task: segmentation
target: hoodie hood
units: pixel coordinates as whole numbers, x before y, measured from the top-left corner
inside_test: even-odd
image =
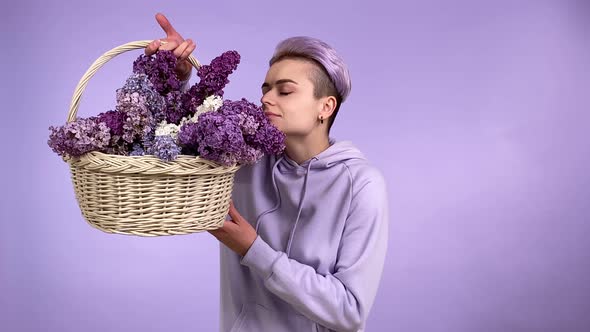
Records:
[[[285,172],[293,171],[300,172],[307,169],[316,170],[328,168],[340,163],[355,159],[359,159],[366,160],[365,156],[349,141],[336,142],[332,137],[329,141],[330,145],[328,148],[317,155],[306,161],[301,164],[298,164],[284,153],[277,159],[279,170]],[[281,156],[284,160],[279,160]]]

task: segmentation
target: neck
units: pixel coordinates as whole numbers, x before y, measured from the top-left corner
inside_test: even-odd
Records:
[[[327,133],[317,131],[320,133],[303,136],[288,136],[285,141],[286,148],[285,151],[288,157],[299,164],[301,164],[327,149],[330,145]]]

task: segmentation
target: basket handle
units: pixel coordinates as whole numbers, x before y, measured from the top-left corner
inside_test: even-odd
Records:
[[[152,40],[141,40],[127,43],[116,47],[105,53],[93,63],[80,80],[76,88],[70,104],[69,112],[67,121],[70,122],[74,121],[76,117],[80,102],[81,96],[89,81],[104,64],[116,56],[125,52],[132,50],[144,48],[152,42]],[[188,56],[188,61],[197,69],[202,66],[197,59],[192,54]]]

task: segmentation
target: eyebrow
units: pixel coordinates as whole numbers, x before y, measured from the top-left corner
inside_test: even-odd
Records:
[[[298,83],[290,79],[280,79],[275,82],[274,85],[278,85],[288,83],[292,83],[297,85]],[[271,86],[271,84],[267,82],[264,82],[261,87],[263,89],[267,87]]]

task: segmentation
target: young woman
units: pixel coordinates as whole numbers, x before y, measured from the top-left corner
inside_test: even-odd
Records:
[[[286,134],[286,149],[282,155],[266,156],[255,165],[242,167],[236,174],[229,216],[223,227],[210,233],[220,240],[221,292],[220,331],[362,331],[377,292],[384,264],[388,237],[388,203],[385,182],[380,171],[370,165],[361,152],[349,142],[335,140],[329,136],[329,131],[342,104],[350,92],[351,84],[346,65],[332,48],[323,42],[310,37],[293,37],[279,43],[261,88],[263,110],[273,124]],[[155,16],[168,38],[155,41],[146,48],[146,54],[152,54],[159,50],[173,50],[179,61],[177,74],[188,81],[191,69],[186,59],[195,48],[194,42],[182,38],[162,14]]]

